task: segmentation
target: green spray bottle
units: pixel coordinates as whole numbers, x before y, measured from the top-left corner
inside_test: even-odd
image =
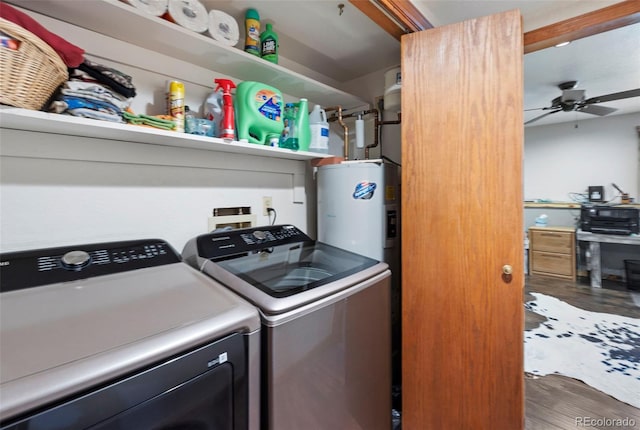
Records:
[[[261,33],[260,37],[261,47],[261,57],[266,60],[276,64],[278,63],[278,37],[276,33],[272,30],[272,24],[268,23],[265,31]]]

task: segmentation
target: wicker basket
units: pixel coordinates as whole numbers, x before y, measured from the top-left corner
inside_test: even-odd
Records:
[[[0,47],[0,103],[17,107],[35,110],[41,109],[58,87],[68,79],[68,70],[65,64],[58,54],[46,43],[32,33],[20,26],[10,21],[0,18],[0,31],[20,41],[19,50],[14,50],[4,47]]]

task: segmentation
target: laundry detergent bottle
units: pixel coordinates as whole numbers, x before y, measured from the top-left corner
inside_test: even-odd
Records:
[[[262,144],[269,144],[274,134],[280,135],[284,129],[283,114],[283,100],[281,92],[273,87],[259,82],[245,81],[237,84],[236,95],[236,115],[238,140],[246,139],[249,143]]]
[[[249,53],[260,57],[260,16],[256,9],[247,9],[245,16],[245,46],[244,50]]]
[[[311,140],[311,131],[309,123],[308,103],[307,99],[302,98],[298,103],[287,103],[285,108],[284,119],[284,129],[280,140],[279,147],[294,150],[308,151]]]

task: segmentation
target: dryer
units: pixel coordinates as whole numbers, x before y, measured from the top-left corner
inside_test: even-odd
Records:
[[[62,247],[0,254],[0,428],[4,429],[151,429],[185,428],[198,429],[257,430],[259,425],[259,354],[260,320],[256,309],[244,300],[182,262],[180,255],[161,239],[152,239]]]

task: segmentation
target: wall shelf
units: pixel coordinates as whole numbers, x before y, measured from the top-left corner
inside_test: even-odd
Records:
[[[206,35],[196,33],[158,17],[148,15],[125,3],[117,0],[72,1],[66,0],[9,0],[8,3],[120,40],[211,70],[231,76],[241,81],[257,81],[272,85],[283,93],[300,98],[304,97],[323,106],[341,105],[345,110],[362,106],[368,104],[359,98],[345,92],[249,54],[238,48],[222,45]]]
[[[1,107],[0,112],[0,128],[24,130],[54,134],[92,138],[106,139],[129,142],[214,151],[295,160],[306,160],[327,157],[330,155],[301,151],[295,151],[236,141],[226,142],[222,139],[188,134],[127,124],[122,124],[52,113],[7,107]]]

